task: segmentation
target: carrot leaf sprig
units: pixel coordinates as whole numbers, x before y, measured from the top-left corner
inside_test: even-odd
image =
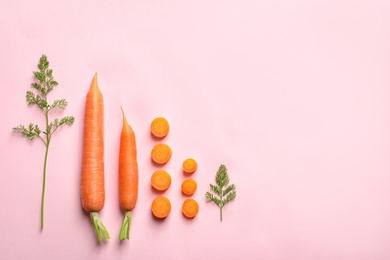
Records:
[[[44,143],[46,149],[44,161],[43,178],[42,198],[41,205],[41,230],[44,226],[44,204],[46,180],[46,168],[50,143],[53,133],[63,125],[73,125],[75,118],[72,116],[66,116],[60,119],[56,118],[51,122],[49,122],[49,112],[56,108],[63,110],[67,107],[68,103],[65,99],[54,100],[52,104],[48,103],[47,96],[58,84],[58,82],[54,80],[52,69],[49,69],[49,62],[46,55],[42,55],[38,65],[39,71],[33,72],[37,82],[32,83],[31,86],[39,92],[36,94],[32,91],[27,91],[26,98],[28,105],[36,105],[44,112],[46,121],[46,128],[43,132],[37,124],[30,123],[28,126],[20,125],[12,129],[17,131],[30,140],[38,138]]]
[[[215,180],[217,185],[210,184],[210,187],[217,196],[214,195],[209,192],[206,192],[205,196],[208,201],[211,201],[215,203],[220,209],[220,221],[222,221],[222,208],[236,197],[235,185],[234,184],[228,185],[230,181],[230,178],[229,178],[227,169],[225,165],[221,164],[217,172]],[[226,189],[223,188],[226,187]]]

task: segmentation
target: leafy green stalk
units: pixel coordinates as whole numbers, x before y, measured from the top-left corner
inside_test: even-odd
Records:
[[[214,195],[209,192],[206,192],[205,196],[208,201],[211,201],[215,203],[220,209],[220,221],[222,221],[223,220],[222,215],[222,208],[236,197],[235,185],[233,184],[226,186],[230,183],[230,179],[228,175],[227,169],[225,165],[221,164],[217,172],[215,180],[217,185],[210,184],[210,187],[217,196]],[[223,188],[227,186],[226,190]]]
[[[125,214],[124,220],[120,231],[119,239],[122,240],[129,239],[130,227],[132,215],[132,211],[127,211]]]
[[[57,108],[63,110],[67,107],[68,103],[65,99],[56,100],[50,105],[47,99],[47,95],[52,91],[54,87],[58,85],[58,82],[54,80],[52,69],[49,69],[49,62],[46,56],[42,54],[38,65],[39,71],[33,73],[37,81],[30,85],[39,92],[36,94],[32,91],[27,91],[26,98],[28,105],[37,105],[43,112],[45,116],[46,129],[43,132],[38,125],[31,123],[28,126],[20,125],[12,129],[17,131],[30,140],[37,138],[41,140],[44,144],[46,149],[44,158],[43,177],[42,197],[41,206],[41,229],[44,229],[44,206],[46,182],[46,173],[48,156],[49,146],[53,133],[59,128],[64,125],[72,125],[75,120],[73,116],[66,116],[60,119],[56,118],[53,122],[49,122],[49,113],[52,109]]]
[[[102,237],[106,240],[108,240],[110,238],[109,234],[107,230],[101,221],[99,217],[98,212],[91,212],[90,215],[91,220],[94,226],[95,230],[97,234],[99,243],[102,242]]]

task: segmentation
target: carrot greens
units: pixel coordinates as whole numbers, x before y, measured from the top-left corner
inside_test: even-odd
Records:
[[[43,111],[45,115],[46,128],[43,132],[37,124],[30,123],[27,127],[24,125],[20,125],[12,129],[19,132],[30,140],[37,138],[43,142],[46,148],[44,160],[43,175],[43,182],[41,206],[41,228],[43,231],[44,225],[44,205],[46,181],[46,172],[49,147],[52,136],[57,129],[64,125],[73,125],[75,118],[72,116],[66,116],[60,119],[56,118],[53,122],[49,122],[49,112],[56,108],[63,110],[67,107],[68,103],[65,99],[54,100],[52,104],[49,103],[46,96],[52,91],[54,87],[58,85],[58,82],[54,80],[52,69],[49,69],[49,62],[46,55],[42,55],[38,65],[39,71],[33,72],[37,82],[32,83],[31,86],[39,92],[36,94],[32,91],[27,91],[26,98],[28,105],[36,105]]]
[[[215,180],[217,185],[210,184],[210,188],[219,196],[216,196],[207,191],[205,195],[207,200],[210,201],[214,202],[220,209],[220,221],[222,221],[222,208],[236,197],[235,185],[233,184],[229,185],[226,189],[222,189],[229,184],[230,180],[227,169],[225,165],[221,164],[217,172]]]

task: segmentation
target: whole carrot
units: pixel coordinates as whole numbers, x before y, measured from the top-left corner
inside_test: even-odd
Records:
[[[86,100],[84,128],[84,142],[82,162],[81,183],[81,200],[83,208],[89,213],[98,237],[98,242],[102,241],[102,234],[104,239],[109,239],[110,237],[105,227],[101,221],[98,214],[102,209],[104,205],[105,199],[104,174],[104,110],[103,97],[97,83],[97,74],[95,74],[89,91]]]
[[[120,208],[125,211],[125,215],[123,223],[120,231],[119,240],[129,239],[129,234],[132,215],[132,210],[135,208],[138,196],[138,173],[137,152],[135,134],[132,128],[128,123],[123,110],[121,106],[123,120],[123,124],[120,141],[119,164],[119,196]]]

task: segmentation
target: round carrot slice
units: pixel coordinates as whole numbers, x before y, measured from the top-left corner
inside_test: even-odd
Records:
[[[181,191],[182,189],[183,194],[188,195],[193,195],[197,188],[197,184],[195,180],[191,179],[187,179],[185,180],[184,180],[181,186]]]
[[[169,214],[171,210],[171,204],[168,198],[167,198],[163,196],[159,196],[155,198],[152,203],[152,212],[155,217],[160,218],[166,218]]]
[[[183,163],[182,165],[183,169],[184,172],[189,173],[194,173],[197,169],[197,165],[198,167],[196,160],[192,158],[187,158]]]
[[[195,217],[197,214],[199,210],[199,206],[197,202],[193,199],[191,199],[189,198],[184,201],[182,205],[182,212],[186,217],[191,218]]]
[[[151,131],[154,136],[157,137],[161,138],[166,136],[168,134],[169,130],[169,124],[167,120],[165,118],[161,117],[156,117],[151,123]]]
[[[163,191],[167,190],[170,187],[171,183],[171,177],[168,172],[167,172],[163,170],[158,170],[154,172],[151,178],[151,183],[153,188],[157,189],[155,190]]]
[[[151,152],[151,156],[153,161],[158,164],[163,164],[167,163],[170,159],[172,155],[172,151],[170,147],[167,144],[163,143],[159,143],[154,146]]]

